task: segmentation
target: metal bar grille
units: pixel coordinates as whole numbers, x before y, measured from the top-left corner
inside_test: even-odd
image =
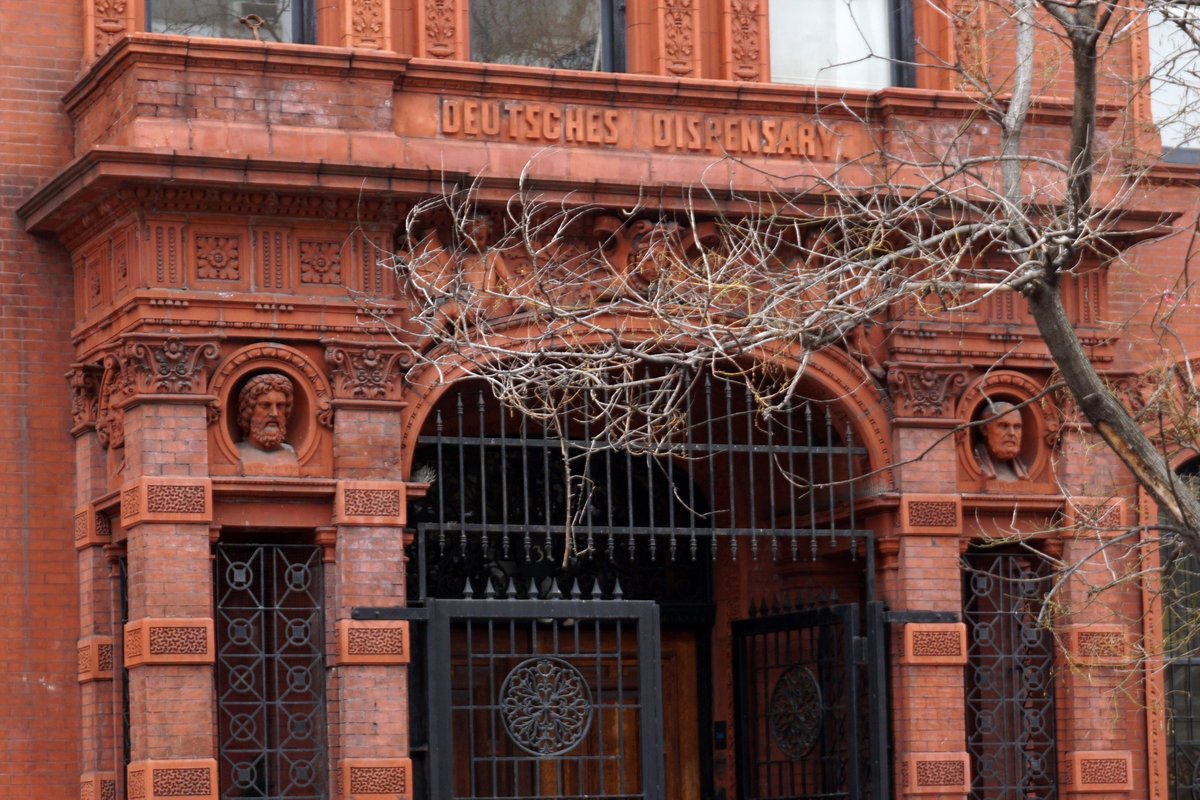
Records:
[[[657,800],[661,795],[661,728],[657,703],[661,687],[655,645],[658,618],[653,603],[609,600],[520,600],[500,599],[430,601],[429,646],[432,663],[450,664],[449,673],[428,688],[430,746],[445,756],[432,760],[430,796],[470,800],[533,800],[537,798],[594,798],[606,800]]]
[[[216,547],[215,572],[217,627],[217,699],[221,796],[270,800],[319,800],[326,797],[323,640],[320,548],[306,545],[237,545],[221,543]]]
[[[480,386],[458,389],[440,404],[414,456],[414,473],[434,476],[430,495],[412,504],[410,519],[430,535],[421,537],[410,575],[411,600],[462,596],[466,574],[475,574],[474,594],[482,593],[482,573],[491,570],[496,581],[543,579],[557,563],[565,592],[571,580],[600,581],[608,592],[617,573],[633,573],[632,565],[715,560],[723,550],[729,557],[815,559],[821,542],[836,542],[856,558],[859,540],[870,539],[871,532],[855,528],[853,480],[860,472],[866,451],[854,445],[849,426],[837,426],[828,406],[803,400],[787,413],[759,415],[753,395],[742,383],[701,379],[677,428],[652,451],[616,450],[592,439],[591,421],[603,411],[602,395],[583,393],[556,423],[563,436],[550,435],[529,417],[515,419]],[[634,574],[620,575],[630,597],[641,597]]]
[[[1038,622],[1048,584],[1046,564],[1030,554],[970,550],[965,557],[964,619],[968,627],[969,641],[966,689],[967,744],[972,763],[972,800],[1053,800],[1058,797],[1056,759],[1054,682],[1053,677],[1054,645],[1052,631]]]

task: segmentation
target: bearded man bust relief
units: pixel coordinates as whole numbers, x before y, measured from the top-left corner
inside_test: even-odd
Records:
[[[299,475],[299,467],[295,449],[285,441],[288,422],[293,408],[294,388],[292,381],[286,376],[278,373],[268,373],[255,376],[246,383],[239,394],[238,423],[243,438],[237,445],[243,474]]]
[[[1011,402],[994,402],[986,405],[981,419],[982,423],[973,448],[974,454],[984,477],[991,480],[1008,481],[1029,480],[1028,468],[1021,457],[1023,425],[1020,413]]]

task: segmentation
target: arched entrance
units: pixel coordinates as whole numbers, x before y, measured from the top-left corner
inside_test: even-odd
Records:
[[[604,396],[574,396],[555,417],[538,419],[507,411],[480,384],[462,383],[444,394],[426,421],[413,453],[412,475],[430,480],[429,494],[411,505],[409,520],[415,531],[407,573],[410,606],[430,609],[424,694],[430,701],[414,737],[428,742],[431,795],[476,800],[514,797],[703,798],[736,784],[741,797],[863,797],[885,777],[883,768],[866,766],[885,738],[883,703],[867,704],[868,693],[882,691],[882,666],[862,652],[873,594],[873,552],[856,512],[856,477],[866,471],[866,456],[834,402],[803,398],[781,412],[762,414],[745,382],[701,374],[692,384],[690,402],[664,435],[639,439],[645,446],[617,448],[593,435],[596,415],[604,413]]]

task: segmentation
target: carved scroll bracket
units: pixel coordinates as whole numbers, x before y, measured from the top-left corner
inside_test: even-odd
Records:
[[[87,431],[95,429],[98,422],[100,390],[104,371],[100,365],[73,364],[71,370],[65,374],[71,393],[72,435],[77,436]]]

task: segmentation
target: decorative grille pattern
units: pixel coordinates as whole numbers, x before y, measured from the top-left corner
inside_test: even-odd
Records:
[[[964,618],[968,628],[968,650],[966,708],[972,781],[971,800],[1055,800],[1058,796],[1055,732],[1054,643],[1052,631],[1038,619],[1048,585],[1046,564],[1028,553],[1007,553],[987,550],[969,551],[965,557]]]
[[[319,800],[326,798],[322,637],[320,549],[314,545],[219,545],[215,565],[215,584],[217,588],[217,676],[221,796],[265,800]]]

